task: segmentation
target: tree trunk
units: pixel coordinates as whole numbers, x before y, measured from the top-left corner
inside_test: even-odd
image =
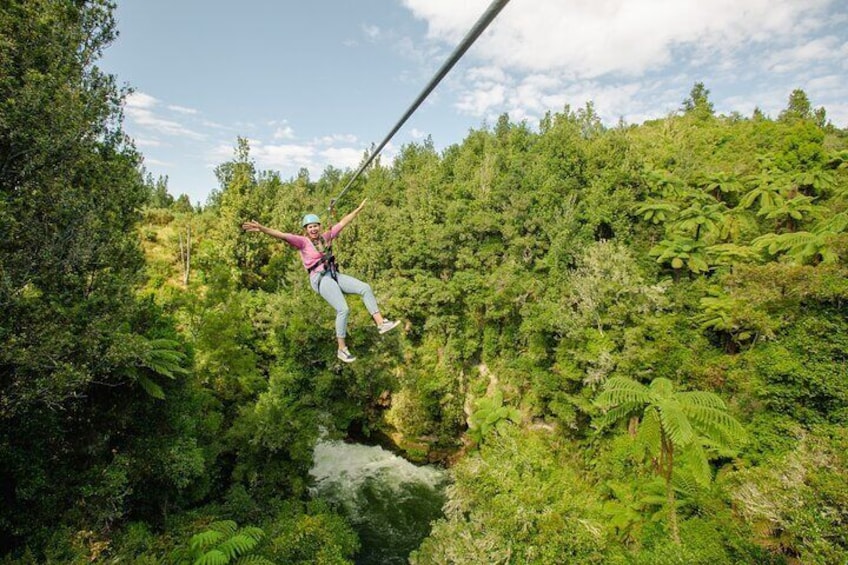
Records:
[[[181,231],[179,234],[179,242],[181,266],[183,270],[183,282],[184,286],[188,286],[189,282],[190,272],[191,248],[191,228],[189,223],[186,227],[185,245],[183,242],[183,235]]]
[[[665,433],[662,433],[662,448],[664,453],[665,463],[664,473],[665,475],[667,504],[668,508],[669,523],[672,539],[676,545],[680,543],[679,531],[676,512],[676,503],[674,491],[672,484],[674,447],[670,440],[666,437]]]

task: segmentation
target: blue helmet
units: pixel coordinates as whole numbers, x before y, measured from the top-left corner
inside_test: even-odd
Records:
[[[321,224],[321,220],[317,215],[313,214],[307,214],[303,216],[302,223],[303,228],[309,224]]]

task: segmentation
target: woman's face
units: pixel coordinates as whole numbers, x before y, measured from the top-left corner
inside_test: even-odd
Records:
[[[321,231],[321,224],[317,223],[309,223],[304,228],[306,233],[309,238],[314,239],[318,237]]]

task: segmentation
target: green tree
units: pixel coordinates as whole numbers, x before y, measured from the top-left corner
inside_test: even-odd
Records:
[[[154,182],[152,175],[148,174],[146,180],[146,184],[150,190],[149,205],[154,208],[170,208],[174,203],[174,198],[168,191],[168,176],[160,176]]]
[[[703,82],[696,82],[691,90],[688,98],[684,100],[682,108],[684,112],[702,118],[711,117],[714,113],[713,103],[709,100],[709,95],[710,91],[706,88]]]
[[[205,459],[193,446],[199,424],[177,418],[180,408],[200,409],[181,369],[188,364],[171,321],[153,303],[136,297],[144,263],[135,227],[150,196],[141,172],[141,158],[121,129],[123,91],[95,63],[116,35],[113,3],[106,1],[12,0],[0,6],[0,309],[0,483],[0,538],[4,548],[26,543],[39,555],[48,532],[59,530],[60,521],[77,528],[105,530],[113,527],[139,499],[153,515],[189,491],[181,479],[197,477]]]
[[[779,115],[779,119],[783,121],[802,120],[814,119],[814,114],[812,109],[812,105],[807,94],[801,89],[794,89],[789,96],[787,107]]]
[[[700,459],[702,468],[707,467],[707,455],[705,447],[717,450],[725,456],[745,439],[745,431],[741,424],[727,413],[726,405],[717,395],[704,391],[675,391],[673,383],[665,378],[655,378],[648,387],[627,377],[610,377],[604,384],[603,389],[593,403],[604,412],[596,421],[597,428],[602,429],[622,418],[641,412],[642,420],[640,433],[652,452],[656,454],[656,472],[665,480],[667,507],[671,535],[676,544],[680,542],[674,489],[672,483],[675,470],[675,457],[680,457],[682,452],[690,451]]]
[[[764,209],[759,212],[759,215],[763,215],[768,219],[778,220],[778,228],[783,228],[790,232],[796,231],[798,224],[803,221],[806,217],[815,215],[820,209],[813,202],[813,198],[802,195],[796,195],[795,197],[786,199],[778,203],[770,209]]]
[[[773,256],[785,254],[798,264],[832,264],[840,261],[840,249],[839,242],[844,240],[844,234],[848,226],[848,213],[842,212],[818,223],[811,232],[806,231],[790,232],[780,234],[770,233],[758,237],[750,243],[753,248]]]

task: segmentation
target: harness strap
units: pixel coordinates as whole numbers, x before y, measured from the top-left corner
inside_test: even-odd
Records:
[[[339,268],[332,250],[332,242],[328,243],[325,240],[325,250],[320,260],[307,269],[310,276],[316,268],[323,265],[325,269],[321,272],[318,285],[320,291],[320,284],[324,276],[329,273],[336,282],[338,282],[338,272]]]

